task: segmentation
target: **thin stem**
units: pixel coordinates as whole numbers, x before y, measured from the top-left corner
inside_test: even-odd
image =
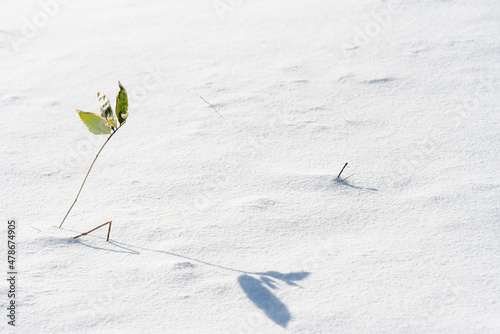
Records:
[[[87,232],[81,234],[73,238],[76,239],[80,237],[88,234],[106,225],[107,224],[109,224],[107,239],[106,241],[109,241],[109,237],[111,229],[111,225],[112,221],[109,221]]]
[[[80,188],[78,193],[73,203],[69,209],[67,213],[63,219],[59,227],[60,228],[61,228],[64,222],[71,211],[74,205],[75,205],[80,194],[86,181],[91,170],[99,155],[105,146],[108,142],[119,129],[124,123],[124,121],[115,131],[111,133],[98,152],[91,165]]]
[[[207,104],[222,118],[224,118],[213,105],[206,100],[201,96],[199,97]]]
[[[353,174],[352,174],[341,180],[342,182],[346,180],[355,174],[354,172]]]
[[[343,171],[346,167],[348,165],[347,161],[345,164],[338,175],[339,176],[336,178],[340,178],[340,174],[341,175]]]
[[[112,221],[110,221],[109,224],[108,233],[106,242],[107,241],[109,241],[109,239],[111,228]]]

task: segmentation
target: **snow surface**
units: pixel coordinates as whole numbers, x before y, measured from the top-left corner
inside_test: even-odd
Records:
[[[16,329],[7,325],[7,281],[0,283],[0,333],[500,333],[500,270],[499,153],[500,3],[494,0],[350,1],[314,0],[94,1],[44,0],[0,2],[0,168],[1,208],[0,247],[6,253],[7,219],[18,219],[18,285]],[[131,104],[129,120],[103,150],[78,201],[61,230],[57,227],[74,199],[87,170],[105,137],[90,134],[74,110],[98,111],[97,90],[115,99],[118,79],[127,88]],[[71,237],[112,219],[111,242],[105,242],[106,229],[75,240]],[[335,178],[347,160],[343,177],[356,173],[343,183]],[[204,97],[222,116],[199,97]]]

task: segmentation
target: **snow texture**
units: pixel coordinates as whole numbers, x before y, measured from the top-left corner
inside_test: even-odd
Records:
[[[499,164],[500,3],[495,0],[386,0],[166,1],[28,0],[0,2],[0,176],[1,202],[0,247],[4,253],[0,287],[0,333],[500,333],[500,193]],[[120,80],[128,92],[130,105],[128,122],[114,135],[97,160],[78,201],[61,229],[57,227],[70,207],[93,158],[107,137],[92,135],[82,124],[75,109],[98,113],[97,91],[102,90],[114,102]],[[17,220],[17,328],[7,325],[7,219]],[[72,238],[112,219],[111,241],[106,242],[106,227],[76,240]],[[349,163],[341,177],[353,176],[342,182],[336,178],[345,161]]]

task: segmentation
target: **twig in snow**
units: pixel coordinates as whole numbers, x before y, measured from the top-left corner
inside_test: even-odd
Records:
[[[80,237],[88,234],[94,231],[95,230],[100,228],[106,225],[107,224],[109,224],[108,232],[106,241],[109,241],[109,239],[111,228],[112,221],[109,221],[87,232],[81,234],[73,238],[76,239]]]
[[[338,175],[337,179],[340,178],[341,175],[343,171],[346,167],[348,165],[347,161],[345,164]]]

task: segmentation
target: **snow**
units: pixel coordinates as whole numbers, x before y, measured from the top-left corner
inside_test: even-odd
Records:
[[[52,333],[500,333],[499,97],[500,6],[496,0],[289,1],[198,0],[188,1],[30,1],[4,1],[0,5],[0,176],[1,202],[0,247],[7,252],[7,219],[17,219],[17,328],[7,325],[7,279],[0,284],[1,333]],[[93,135],[83,126],[75,110],[98,111],[97,91],[102,90],[114,101],[120,80],[129,93],[130,118],[103,150],[75,206],[61,229],[57,227],[70,207],[92,160],[107,137]],[[106,242],[106,227],[76,240],[72,238],[112,219],[111,241]],[[347,160],[343,177],[356,173],[344,182],[335,179]]]

